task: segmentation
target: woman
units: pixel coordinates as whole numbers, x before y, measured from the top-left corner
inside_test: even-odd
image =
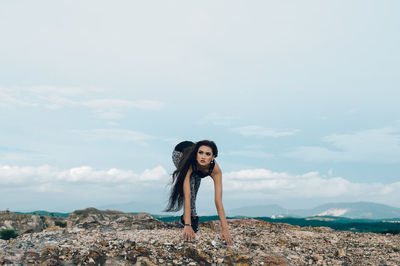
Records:
[[[166,211],[177,211],[184,207],[184,213],[181,217],[181,221],[184,227],[183,234],[184,240],[192,241],[195,237],[195,234],[198,230],[198,218],[195,203],[197,194],[202,178],[209,176],[213,179],[215,192],[215,204],[221,223],[222,228],[221,237],[221,241],[225,240],[228,245],[232,245],[232,241],[230,235],[222,202],[222,172],[218,164],[214,161],[218,154],[218,150],[215,142],[204,140],[196,143],[185,141],[178,144],[173,151],[172,158],[176,168],[172,175],[173,176],[171,193]]]

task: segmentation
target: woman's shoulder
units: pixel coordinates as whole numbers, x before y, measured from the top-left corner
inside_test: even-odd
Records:
[[[210,174],[212,176],[217,174],[221,174],[222,172],[222,171],[218,163],[215,161],[214,164],[213,168]]]

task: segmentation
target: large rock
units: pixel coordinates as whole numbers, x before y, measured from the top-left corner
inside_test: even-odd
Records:
[[[11,229],[17,231],[18,234],[22,234],[35,232],[39,232],[50,226],[54,226],[55,222],[59,220],[57,217],[52,217],[37,215],[29,215],[19,214],[7,211],[0,211],[0,230]]]
[[[171,226],[158,220],[153,218],[150,214],[147,213],[131,214],[113,210],[99,210],[95,208],[87,208],[87,209],[75,211],[69,215],[67,222],[69,228],[75,227],[88,228],[117,228],[140,229],[150,229],[171,227]]]

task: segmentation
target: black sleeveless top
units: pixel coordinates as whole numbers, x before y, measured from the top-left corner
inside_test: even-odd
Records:
[[[209,169],[207,173],[203,173],[203,172],[197,169],[197,165],[195,162],[192,166],[192,174],[194,174],[202,178],[206,177],[207,176],[211,175],[211,174],[213,170],[215,165],[215,161],[213,159],[210,164]]]
[[[197,166],[195,162],[192,166],[192,172],[190,176],[190,180],[191,200],[191,216],[197,216],[196,209],[196,199],[202,178],[203,178],[211,174],[214,168],[215,164],[214,160],[211,161],[213,162],[211,162],[207,173],[203,173],[203,172],[197,169]]]

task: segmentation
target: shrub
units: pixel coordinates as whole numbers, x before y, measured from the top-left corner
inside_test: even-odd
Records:
[[[12,238],[16,238],[18,235],[16,231],[11,229],[7,229],[5,230],[1,230],[0,233],[0,238],[4,240],[8,240]]]
[[[65,228],[67,225],[67,223],[62,221],[55,221],[55,225],[60,227]]]

